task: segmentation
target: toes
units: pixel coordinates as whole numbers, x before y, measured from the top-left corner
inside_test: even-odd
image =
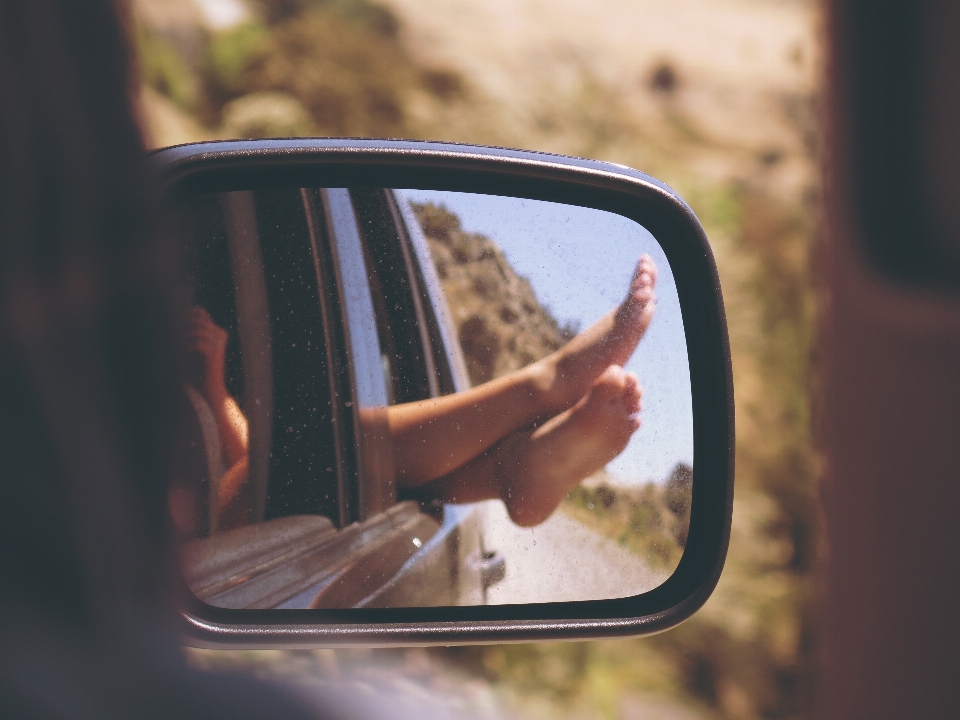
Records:
[[[649,305],[655,305],[656,301],[656,295],[652,285],[645,285],[639,287],[633,291],[631,296],[633,301],[641,308],[645,308]]]
[[[649,325],[656,311],[656,297],[652,293],[644,299],[635,299],[636,317],[641,326],[645,327]]]
[[[647,265],[651,280],[651,285],[655,285],[657,280],[657,269],[656,265],[652,259],[648,254],[646,257],[648,261]]]
[[[629,296],[632,305],[636,308],[642,311],[653,311],[656,301],[656,296],[654,288],[655,284],[655,270],[649,270],[643,269],[635,278],[631,285]]]
[[[631,289],[635,291],[641,289],[653,287],[653,278],[649,271],[643,270],[635,276],[631,284]]]
[[[600,383],[612,381],[619,381],[624,377],[625,372],[621,366],[616,364],[611,364],[603,370],[603,371],[597,378],[596,383]]]
[[[656,266],[652,259],[649,255],[643,255],[638,261],[631,282],[631,288],[636,289],[642,287],[652,287],[656,284],[657,272]]]
[[[596,380],[591,390],[590,399],[603,403],[619,403],[624,415],[636,415],[642,408],[642,390],[638,377],[635,373],[626,371],[619,365],[610,365]]]
[[[655,309],[656,297],[654,290],[657,276],[656,266],[649,255],[643,255],[638,261],[631,279],[629,290],[627,294],[627,305],[631,311],[647,317],[641,322],[648,322]]]
[[[626,385],[628,372],[627,374],[620,365],[611,365],[603,371],[594,383],[591,389],[591,397],[595,397],[598,401],[610,401],[614,400],[622,395]]]
[[[641,397],[642,399],[642,389],[636,375],[632,373],[627,373],[628,376],[626,386],[622,398],[628,414],[632,414],[639,413],[642,408]]]

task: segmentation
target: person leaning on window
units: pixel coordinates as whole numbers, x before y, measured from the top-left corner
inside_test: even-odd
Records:
[[[188,667],[177,644],[174,569],[167,491],[181,380],[165,271],[172,265],[151,225],[142,140],[132,97],[138,86],[119,8],[108,0],[0,0],[0,464],[0,715],[27,718],[294,718],[343,717],[334,705],[305,701],[253,678],[203,674]]]

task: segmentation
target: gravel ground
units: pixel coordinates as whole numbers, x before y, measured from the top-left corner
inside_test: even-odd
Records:
[[[615,542],[584,526],[561,512],[555,512],[547,521],[533,528],[519,528],[510,521],[501,501],[487,502],[485,525],[485,549],[501,551],[506,559],[506,574],[503,581],[488,590],[488,604],[500,604],[608,599],[636,595],[654,588],[667,579],[667,573],[650,568],[641,557],[621,547]]]

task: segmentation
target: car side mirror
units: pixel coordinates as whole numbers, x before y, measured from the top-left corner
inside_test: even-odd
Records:
[[[608,163],[514,150],[409,141],[293,139],[201,143],[158,150],[150,158],[161,185],[169,238],[182,252],[184,278],[179,307],[185,341],[181,428],[169,505],[180,543],[184,632],[191,644],[208,647],[434,644],[649,634],[673,627],[701,607],[716,585],[725,559],[732,511],[734,427],[730,359],[719,282],[709,244],[694,213],[673,190],[643,173]]]

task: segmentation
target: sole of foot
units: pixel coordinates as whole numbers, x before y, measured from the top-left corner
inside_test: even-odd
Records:
[[[655,286],[658,270],[649,255],[644,255],[638,261],[633,273],[626,298],[614,311],[580,334],[553,354],[528,367],[541,400],[539,404],[547,418],[571,407],[583,397],[603,370],[612,365],[624,365],[630,357],[652,321],[656,306]]]
[[[520,433],[508,439],[509,444],[501,449],[501,495],[514,522],[522,526],[536,525],[546,519],[574,486],[605,465],[622,451],[632,435],[640,426],[639,412],[642,408],[642,393],[637,376],[616,365],[610,365],[594,382],[584,397],[571,408],[528,433]]]

